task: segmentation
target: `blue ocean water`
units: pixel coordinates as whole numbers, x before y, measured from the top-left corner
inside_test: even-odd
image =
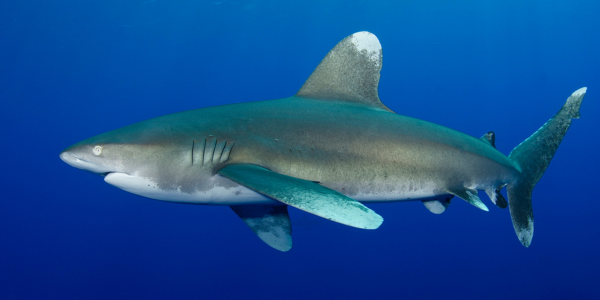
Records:
[[[596,199],[600,144],[596,131],[600,126],[598,95],[600,88],[600,2],[587,0],[373,1],[202,1],[180,0],[92,1],[20,1],[0,3],[0,92],[3,133],[0,214],[0,299],[398,299],[599,299],[600,202]],[[150,200],[110,187],[99,177],[68,166],[57,157],[62,149],[85,138],[156,116],[207,106],[288,97],[296,92],[327,52],[344,37],[364,29],[377,35],[383,47],[384,60],[379,94],[384,103],[396,112],[434,122],[476,136],[495,130],[497,148],[505,154],[534,132],[557,111],[572,92],[585,85],[589,88],[579,119],[575,121],[534,193],[535,233],[531,247],[525,249],[516,238],[508,211],[494,207],[483,197],[491,212],[483,212],[462,201],[455,201],[444,215],[431,214],[418,202],[368,205],[386,219],[381,227],[375,231],[358,230],[290,209],[294,232],[294,248],[285,254],[265,246],[228,207],[182,205]]]

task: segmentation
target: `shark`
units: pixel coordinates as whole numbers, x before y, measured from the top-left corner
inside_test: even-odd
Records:
[[[289,206],[338,223],[362,229],[377,229],[384,218],[363,204],[405,201],[421,201],[428,210],[436,214],[444,213],[454,198],[459,198],[484,211],[489,209],[478,196],[478,191],[484,191],[496,206],[509,209],[514,229],[519,240],[526,248],[531,244],[534,228],[532,191],[545,172],[573,119],[580,118],[579,110],[587,89],[582,87],[570,95],[560,110],[536,132],[506,155],[495,149],[495,133],[489,132],[478,138],[429,122],[397,114],[381,102],[378,93],[383,48],[374,33],[362,31],[346,37],[329,52],[295,95],[282,99],[232,104],[191,110],[150,119],[86,139],[67,148],[60,153],[60,158],[69,165],[102,176],[107,183],[125,191],[148,198],[176,203],[229,206],[261,240],[273,248],[285,252],[292,248],[292,226],[288,211]],[[505,188],[508,200],[500,192]]]

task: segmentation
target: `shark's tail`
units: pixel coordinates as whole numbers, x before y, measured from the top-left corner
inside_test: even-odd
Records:
[[[522,244],[526,247],[530,245],[533,234],[533,219],[532,202],[531,198],[533,189],[544,173],[571,124],[572,119],[580,117],[579,110],[586,91],[585,87],[574,92],[567,100],[559,112],[531,136],[512,150],[509,157],[520,170],[521,174],[518,179],[508,185],[507,190],[510,212],[514,228],[517,235]]]

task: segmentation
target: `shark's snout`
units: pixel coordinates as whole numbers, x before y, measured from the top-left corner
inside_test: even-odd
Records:
[[[63,161],[73,167],[94,173],[100,174],[104,174],[113,171],[100,164],[91,162],[79,157],[68,150],[64,150],[66,151],[61,152],[59,156]]]
[[[62,151],[59,156],[61,160],[70,165],[74,167],[78,167],[77,165],[80,160],[67,151]]]

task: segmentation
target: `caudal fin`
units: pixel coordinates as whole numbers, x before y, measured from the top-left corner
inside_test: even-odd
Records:
[[[540,180],[553,157],[557,149],[568,130],[573,119],[580,117],[579,110],[587,89],[584,87],[574,92],[567,100],[559,112],[531,136],[512,150],[509,157],[519,168],[522,173],[517,180],[507,186],[507,190],[510,212],[514,228],[517,235],[522,244],[526,247],[530,245],[533,234],[533,215],[531,199],[532,192],[536,184]]]

